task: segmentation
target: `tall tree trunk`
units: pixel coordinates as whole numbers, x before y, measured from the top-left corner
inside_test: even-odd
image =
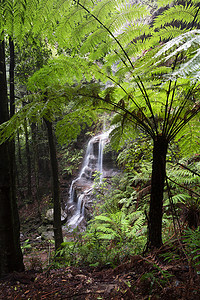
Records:
[[[17,205],[12,196],[11,183],[10,168],[10,158],[9,143],[5,141],[0,147],[0,212],[0,277],[7,273],[14,271],[21,271],[24,269],[23,260],[22,254],[19,241],[19,235],[20,235],[18,223],[16,227]],[[5,54],[4,40],[0,44],[0,124],[1,124],[8,120],[9,116],[8,109],[7,86],[6,77]]]
[[[156,140],[154,141],[153,156],[152,176],[151,181],[151,190],[150,207],[148,225],[149,234],[148,235],[148,249],[159,248],[162,244],[162,230],[163,200],[164,184],[166,173],[166,158],[168,143],[165,137],[161,136],[157,136]]]
[[[20,244],[20,223],[17,204],[16,197],[16,174],[17,170],[16,169],[15,148],[15,140],[12,140],[9,144],[9,153],[10,167],[11,189],[12,211],[13,225],[14,237],[15,241],[14,242],[16,250],[16,252],[18,252],[18,248]],[[12,38],[10,36],[9,40],[10,60],[9,78],[10,88],[10,119],[15,113],[15,95],[14,74],[15,63],[14,48],[14,43]],[[21,257],[18,258],[22,260],[22,257],[21,250],[20,248],[19,254]]]
[[[28,188],[27,194],[28,202],[31,202],[32,200],[32,192],[31,185],[32,187],[31,174],[31,155],[30,151],[29,140],[27,124],[27,120],[24,120],[24,128],[25,134],[26,150],[26,154],[27,170],[27,190]]]
[[[32,135],[33,149],[33,165],[35,181],[36,197],[36,199],[38,207],[38,216],[41,220],[40,200],[39,197],[39,157],[38,152],[37,135],[37,127],[35,123],[32,123],[31,126]]]
[[[60,246],[63,241],[62,229],[61,220],[61,214],[60,193],[59,184],[58,169],[58,165],[56,153],[56,149],[54,140],[53,135],[52,122],[51,122],[46,119],[43,120],[45,121],[47,128],[49,145],[50,155],[52,173],[53,187],[53,193],[54,213],[54,225],[53,223],[54,228],[55,248],[56,251]]]
[[[16,168],[16,180],[18,192],[20,196],[20,199],[25,199],[24,190],[25,189],[21,187],[24,187],[24,180],[22,183],[23,166],[22,159],[21,148],[20,141],[19,130],[17,133],[17,154],[16,159],[17,157],[16,164],[17,166],[18,164],[18,168]]]

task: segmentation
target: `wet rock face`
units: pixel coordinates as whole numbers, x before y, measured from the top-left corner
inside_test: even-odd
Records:
[[[117,157],[116,153],[114,151],[110,150],[111,151],[105,151],[103,157],[103,166],[104,170],[108,171],[109,170],[113,170],[111,169],[116,170],[117,168],[117,160],[116,162]]]
[[[95,157],[98,157],[99,145],[99,139],[96,139],[94,143],[93,144],[93,152]]]
[[[114,152],[108,149],[104,152],[105,145],[109,143],[109,131],[100,135],[93,137],[88,143],[87,149],[81,170],[78,177],[72,181],[69,194],[70,194],[68,202],[65,209],[70,210],[70,216],[68,219],[67,226],[71,227],[72,229],[77,227],[81,221],[82,224],[83,221],[91,219],[92,215],[92,205],[94,196],[92,192],[93,188],[94,180],[96,172],[100,175],[98,176],[101,184],[103,177],[111,177],[113,173],[116,173],[116,160],[112,158],[114,158]]]

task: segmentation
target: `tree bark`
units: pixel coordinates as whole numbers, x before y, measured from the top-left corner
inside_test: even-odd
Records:
[[[152,174],[151,183],[151,188],[150,207],[148,225],[148,231],[149,229],[148,238],[148,249],[159,248],[162,244],[162,226],[163,204],[163,200],[164,184],[166,173],[166,156],[167,152],[168,142],[165,137],[161,136],[157,136],[155,141],[154,139],[153,158]]]
[[[20,246],[20,223],[17,204],[16,195],[16,176],[17,170],[16,166],[15,147],[15,141],[13,138],[13,140],[9,142],[9,152],[10,170],[11,190],[12,212],[13,229],[14,235],[14,244],[16,249],[16,253],[18,253],[19,258],[22,262],[23,259]],[[9,71],[10,79],[9,77],[10,89],[10,119],[15,113],[15,90],[14,75],[15,61],[14,44],[13,40],[10,36],[9,40],[10,58],[10,67]]]
[[[9,144],[10,143],[6,142],[0,145],[0,210],[0,278],[4,275],[13,271],[21,271],[24,269],[23,260],[19,239],[20,232],[19,231],[19,224],[20,223],[16,222],[18,214],[16,200],[12,196],[11,180],[10,163],[11,159],[10,154]],[[8,120],[9,116],[8,108],[7,87],[6,75],[5,56],[5,50],[4,41],[1,41],[0,44],[0,124],[1,124]]]
[[[25,140],[26,146],[26,155],[27,171],[27,194],[28,202],[32,202],[32,192],[31,185],[32,187],[31,172],[31,155],[29,143],[29,139],[27,121],[25,118],[24,123]]]
[[[40,200],[39,197],[39,157],[38,152],[37,135],[37,127],[35,123],[32,123],[31,126],[32,137],[33,149],[33,167],[35,180],[36,198],[37,203],[38,207],[38,216],[41,220]]]
[[[52,122],[51,122],[46,119],[44,119],[45,122],[47,127],[50,155],[51,167],[52,171],[53,191],[54,214],[54,223],[53,225],[54,229],[55,249],[55,250],[59,249],[60,246],[63,241],[62,229],[61,220],[61,214],[60,193],[59,184],[58,169],[58,165],[56,153],[56,149],[54,140],[53,135]]]

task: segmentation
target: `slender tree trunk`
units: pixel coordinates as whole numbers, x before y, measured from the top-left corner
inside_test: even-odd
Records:
[[[10,143],[6,142],[0,145],[0,212],[0,277],[7,273],[14,271],[21,271],[24,269],[23,260],[22,254],[19,241],[19,223],[16,223],[17,217],[18,216],[17,209],[16,201],[12,196],[11,184],[10,163],[10,157],[9,144]],[[3,40],[0,44],[0,124],[1,124],[8,120],[9,116],[8,110],[7,87],[6,77],[5,54],[5,49]]]
[[[28,201],[31,202],[32,200],[32,193],[31,184],[32,186],[31,177],[31,156],[29,143],[29,139],[27,125],[27,120],[25,120],[24,123],[25,138],[26,144],[26,151],[27,173],[27,186],[28,190],[27,195]]]
[[[22,159],[21,148],[20,141],[19,130],[17,134],[17,138],[18,152],[18,158],[20,166],[22,166]]]
[[[18,165],[18,168],[16,168],[16,180],[18,192],[20,196],[20,199],[25,199],[24,190],[24,179],[22,183],[23,166],[21,150],[20,139],[19,132],[17,132],[17,156],[16,165]]]
[[[15,65],[14,48],[14,43],[11,37],[9,39],[10,58],[10,67],[9,72],[10,80],[9,78],[10,84],[10,117],[12,117],[14,115],[15,111],[15,101],[14,84],[14,71]]]
[[[32,123],[31,126],[32,135],[33,147],[33,165],[35,181],[36,195],[36,199],[38,207],[38,216],[41,220],[40,200],[39,197],[39,158],[38,153],[37,136],[37,127],[35,123]]]
[[[63,241],[62,229],[61,220],[61,214],[60,193],[59,185],[58,170],[58,165],[56,153],[56,149],[54,140],[53,135],[52,122],[51,122],[46,119],[43,120],[45,121],[47,128],[49,145],[52,174],[53,186],[53,193],[54,213],[54,230],[55,246],[55,250],[57,250],[60,246]]]
[[[168,143],[165,137],[161,136],[157,136],[156,140],[154,141],[153,156],[152,176],[151,183],[151,190],[150,207],[148,225],[149,234],[148,237],[148,249],[159,248],[162,244],[162,230],[163,200],[164,184],[166,173],[166,158]]]

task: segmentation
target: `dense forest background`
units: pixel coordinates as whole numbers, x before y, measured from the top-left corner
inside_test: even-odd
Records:
[[[200,184],[199,125],[200,97],[199,93],[200,57],[199,51],[200,35],[200,1],[153,1],[113,1],[17,0],[0,1],[0,156],[0,277],[29,268],[23,259],[30,252],[41,247],[42,241],[34,244],[35,232],[44,222],[47,209],[53,208],[53,222],[54,240],[45,241],[51,251],[46,268],[79,267],[116,269],[129,261],[139,264],[146,259],[154,268],[143,272],[144,276],[136,281],[148,282],[147,296],[161,294],[175,274],[165,267],[172,263],[179,266],[182,273],[187,271],[188,276],[184,277],[183,282],[196,286],[199,279],[200,237],[199,230],[200,223],[199,188]],[[77,229],[72,232],[62,229],[63,223],[61,215],[67,201],[70,184],[79,172],[88,140],[93,136],[111,128],[110,141],[103,151],[110,154],[117,170],[115,177],[99,180],[98,172],[94,177],[93,202],[85,231]],[[177,294],[174,299],[195,299],[199,292],[193,287],[189,295]],[[124,294],[133,299],[134,284],[132,278],[127,284]],[[182,284],[179,277],[177,287]]]

